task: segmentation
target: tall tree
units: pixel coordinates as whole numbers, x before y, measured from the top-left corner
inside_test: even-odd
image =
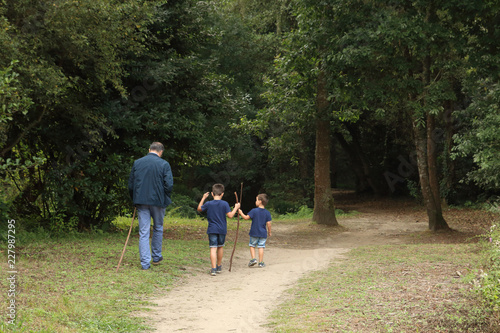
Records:
[[[335,216],[335,211],[333,195],[331,189],[331,170],[330,155],[331,151],[330,146],[331,139],[330,136],[331,130],[329,110],[330,110],[330,104],[328,100],[328,95],[327,84],[324,70],[320,68],[317,81],[316,106],[316,138],[314,182],[315,186],[314,197],[314,207],[313,220],[319,224],[332,225],[339,225]]]
[[[500,7],[497,1],[483,1],[474,7],[476,18],[469,20],[467,25],[469,34],[468,45],[470,52],[468,59],[469,67],[463,78],[463,89],[472,102],[463,110],[457,110],[453,115],[458,132],[454,137],[457,146],[453,148],[455,160],[463,159],[472,160],[474,167],[465,174],[465,181],[474,183],[482,189],[483,194],[498,195],[500,188],[500,86],[500,55],[498,51],[500,44]]]
[[[77,1],[57,0],[50,3],[27,0],[7,3],[0,11],[3,27],[10,27],[0,33],[6,43],[0,51],[0,62],[6,66],[13,60],[20,60],[14,69],[19,73],[19,85],[33,102],[28,109],[13,113],[14,119],[3,132],[7,142],[1,146],[3,158],[24,160],[36,155],[45,158],[46,162],[38,167],[22,171],[16,178],[20,191],[14,200],[18,213],[33,216],[45,227],[55,228],[78,225],[82,228],[104,225],[128,206],[124,181],[129,170],[123,167],[142,154],[151,141],[163,141],[167,147],[165,155],[177,170],[185,166],[225,161],[231,157],[228,147],[232,146],[230,125],[248,105],[248,98],[232,85],[233,78],[221,70],[221,56],[215,50],[220,43],[221,29],[209,21],[220,14],[212,4],[191,0],[171,2],[161,1]]]
[[[446,2],[423,1],[412,3],[401,1],[388,3],[381,1],[353,1],[349,2],[332,0],[325,4],[331,8],[331,15],[323,26],[324,34],[329,35],[325,49],[330,73],[335,73],[328,80],[337,89],[331,90],[335,95],[341,93],[350,109],[366,110],[367,104],[377,105],[387,112],[402,112],[411,120],[414,143],[416,151],[420,185],[427,210],[430,230],[448,229],[442,214],[437,161],[438,143],[435,139],[436,122],[447,102],[456,98],[453,89],[453,84],[465,54],[467,37],[464,33],[463,27],[471,17],[470,6]]]

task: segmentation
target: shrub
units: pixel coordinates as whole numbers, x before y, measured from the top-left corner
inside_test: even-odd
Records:
[[[166,212],[166,216],[171,216],[189,218],[195,218],[197,215],[196,211],[197,203],[193,199],[186,195],[179,194],[173,193],[172,198],[172,204],[168,206]]]
[[[486,249],[487,257],[486,272],[481,272],[478,279],[475,282],[475,289],[482,297],[488,306],[495,311],[500,311],[500,229],[494,224],[490,229],[488,235]]]

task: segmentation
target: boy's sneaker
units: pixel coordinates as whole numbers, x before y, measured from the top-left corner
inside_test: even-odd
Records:
[[[257,264],[257,260],[254,258],[255,259],[251,259],[248,264],[249,267],[253,266]]]
[[[265,263],[264,262],[260,262],[258,265],[259,268],[261,268],[265,267]]]
[[[222,265],[218,266],[216,268],[216,273],[220,274],[222,271]]]
[[[216,268],[211,268],[211,272],[209,273],[213,276],[216,276]]]

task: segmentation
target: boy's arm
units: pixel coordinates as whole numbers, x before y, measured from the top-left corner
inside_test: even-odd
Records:
[[[249,215],[245,215],[241,209],[238,210],[238,211],[240,215],[243,219],[248,220],[250,219],[250,216]]]
[[[240,206],[240,203],[236,203],[233,210],[232,211],[227,213],[227,217],[230,218],[234,217],[235,213],[239,210]]]
[[[201,208],[204,202],[209,195],[209,192],[206,192],[203,196],[199,203],[198,208],[197,206],[197,211],[200,212],[202,212],[202,209]]]
[[[268,237],[272,236],[271,235],[271,223],[272,225],[271,221],[269,221],[266,223],[268,232]]]

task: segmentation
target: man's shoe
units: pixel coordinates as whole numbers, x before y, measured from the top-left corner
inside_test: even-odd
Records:
[[[260,262],[258,265],[259,268],[261,268],[265,267],[265,263],[264,262]]]
[[[155,265],[159,265],[159,264],[163,259],[163,257],[161,258],[157,261],[153,261],[153,263],[151,264]]]
[[[212,276],[216,276],[217,272],[216,274],[216,268],[212,268],[210,273]]]
[[[251,259],[248,264],[249,267],[253,266],[257,264],[257,260],[254,258],[255,259]]]
[[[216,268],[216,273],[220,274],[222,271],[222,265],[218,266]]]

